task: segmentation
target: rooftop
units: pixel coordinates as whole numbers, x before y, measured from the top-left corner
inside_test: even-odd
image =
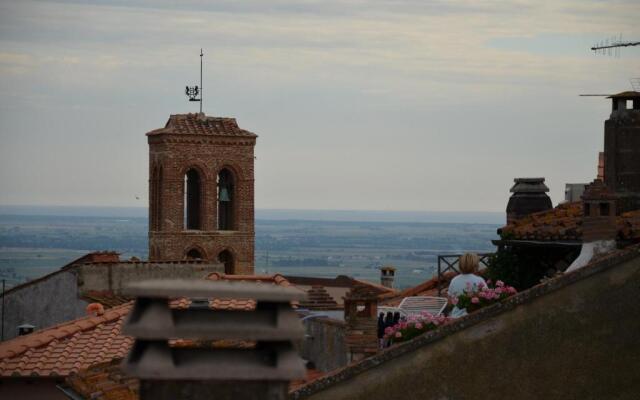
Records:
[[[562,204],[553,209],[532,214],[517,220],[499,229],[498,234],[505,240],[565,241],[580,241],[582,237],[582,227],[583,205],[581,201]],[[640,209],[619,215],[616,219],[618,230],[618,239],[636,242],[640,240]]]
[[[0,343],[0,377],[48,377],[65,376],[86,369],[95,364],[106,363],[126,355],[133,342],[132,338],[121,334],[123,322],[133,305],[132,301],[108,309],[102,316],[88,316],[41,330]],[[281,286],[289,286],[288,281],[278,274],[271,276],[255,276],[235,275],[231,276],[215,273],[207,277],[212,280],[254,281]],[[216,298],[209,301],[210,308],[216,310],[254,310],[256,301],[250,299],[220,299]],[[171,306],[175,308],[187,308],[191,303],[190,299],[180,298],[172,301]]]
[[[234,118],[218,117],[213,117],[198,113],[191,113],[187,114],[175,114],[171,115],[164,128],[153,130],[147,133],[148,136],[167,134],[198,135],[244,137],[256,138],[257,135],[249,131],[240,128]]]
[[[616,94],[614,94],[610,96],[607,97],[609,98],[614,98],[627,99],[640,98],[640,92],[636,91],[627,91]]]

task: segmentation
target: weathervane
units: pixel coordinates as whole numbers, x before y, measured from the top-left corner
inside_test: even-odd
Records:
[[[203,58],[203,52],[201,48],[200,61],[200,86],[186,86],[185,93],[189,98],[189,101],[196,102],[200,102],[200,112],[202,115],[202,102],[203,104],[202,95],[203,91],[202,82]]]

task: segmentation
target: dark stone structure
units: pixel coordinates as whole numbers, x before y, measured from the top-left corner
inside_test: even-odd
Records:
[[[640,209],[640,92],[629,91],[610,96],[612,103],[612,111],[609,119],[605,121],[604,156],[604,173],[605,183],[618,197],[618,213]]]
[[[545,178],[515,178],[513,187],[509,191],[513,193],[510,198],[506,209],[507,215],[507,224],[513,221],[533,213],[547,210],[552,208],[552,203],[547,193],[549,189],[545,184]]]
[[[199,259],[223,263],[227,274],[252,274],[254,261],[254,150],[257,134],[241,129],[234,118],[209,117],[203,114],[172,114],[164,127],[147,133],[149,149],[149,260],[168,260]]]

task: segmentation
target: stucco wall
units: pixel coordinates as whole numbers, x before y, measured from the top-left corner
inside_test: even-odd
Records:
[[[118,292],[130,283],[149,279],[201,279],[214,272],[224,273],[224,267],[220,264],[207,264],[183,262],[179,263],[130,262],[124,263],[86,264],[78,267],[78,283],[80,294],[90,291],[103,291]]]
[[[6,340],[17,336],[17,326],[24,324],[35,325],[39,329],[85,315],[85,308],[88,303],[79,298],[75,272],[71,270],[65,270],[47,276],[35,282],[28,283],[7,293],[4,300],[4,316],[0,308],[0,320],[4,322],[4,339]]]
[[[403,344],[396,346],[354,365],[347,367],[292,394],[292,398],[369,400],[399,398],[406,399],[492,399],[496,398],[547,399],[637,399],[640,392],[640,323],[640,256],[637,249],[621,257],[604,260],[519,294],[503,303],[479,311],[452,324]]]
[[[317,370],[324,371],[330,371],[347,365],[347,348],[344,340],[345,336],[345,322],[328,318],[312,318],[304,321],[305,331],[305,337],[300,351],[303,358],[314,363]]]

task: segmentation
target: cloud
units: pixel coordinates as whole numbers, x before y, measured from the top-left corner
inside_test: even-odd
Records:
[[[0,137],[5,147],[3,167],[19,162],[17,149],[28,149],[26,138],[57,134],[67,139],[54,149],[91,164],[109,165],[107,154],[98,161],[84,157],[93,139],[141,169],[135,174],[103,172],[112,185],[104,190],[116,193],[123,174],[130,193],[145,184],[144,144],[140,133],[162,124],[168,113],[189,109],[181,95],[185,84],[198,82],[199,48],[205,51],[206,108],[212,112],[237,115],[242,125],[259,133],[260,166],[266,172],[258,183],[263,207],[319,207],[324,185],[332,184],[343,193],[344,208],[371,208],[394,200],[378,194],[377,178],[392,182],[401,171],[402,208],[445,208],[449,203],[461,207],[498,209],[515,173],[557,173],[555,192],[561,194],[561,180],[581,180],[592,168],[572,168],[560,162],[536,163],[541,155],[562,160],[562,148],[582,143],[582,161],[590,165],[600,143],[601,120],[596,103],[577,102],[580,91],[612,91],[638,72],[639,51],[628,48],[621,60],[594,56],[587,47],[594,41],[621,32],[626,37],[640,36],[637,20],[640,5],[633,1],[471,1],[376,0],[272,1],[28,1],[0,2]],[[2,186],[19,192],[20,171],[2,176]],[[472,192],[495,192],[479,203],[463,198],[466,184]],[[296,182],[305,176],[313,177],[302,192],[281,182]],[[53,182],[68,179],[45,168],[40,172]],[[67,122],[67,113],[84,119],[84,125]],[[89,181],[88,171],[75,171]],[[269,191],[282,185],[290,190]],[[429,195],[429,186],[441,194]],[[364,187],[352,189],[359,181]]]

